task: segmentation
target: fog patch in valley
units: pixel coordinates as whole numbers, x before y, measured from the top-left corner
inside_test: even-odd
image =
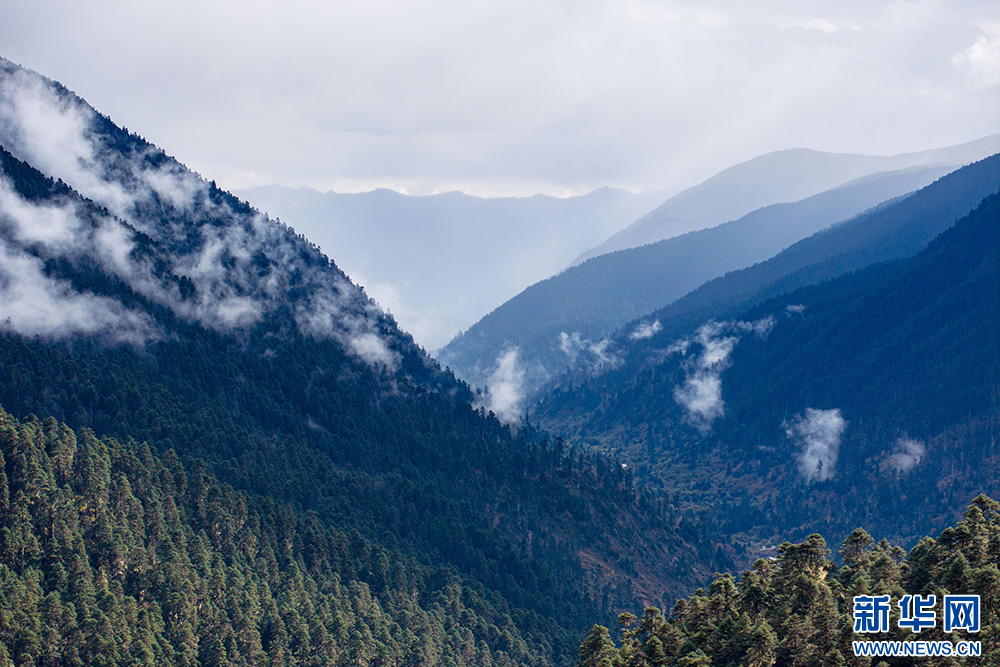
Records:
[[[685,374],[684,382],[674,387],[673,394],[675,401],[685,411],[685,420],[704,434],[711,431],[712,423],[725,415],[725,403],[722,396],[722,373],[730,366],[730,355],[742,336],[749,334],[765,337],[774,325],[774,318],[769,316],[752,322],[736,321],[715,322],[710,321],[698,328],[693,336],[675,341],[666,350],[666,354],[680,354],[684,359],[681,364]],[[692,345],[697,351],[689,356]]]
[[[519,361],[519,349],[511,348],[498,355],[495,368],[488,381],[486,390],[480,405],[491,411],[504,423],[514,423],[524,414],[525,388],[525,370]]]
[[[891,470],[898,474],[906,474],[922,462],[926,456],[926,445],[921,441],[906,436],[897,438],[892,451],[881,464],[882,470]]]
[[[786,436],[791,439],[796,450],[793,455],[797,463],[800,475],[807,484],[825,481],[834,478],[842,436],[847,425],[839,409],[821,409],[807,408],[804,413],[795,416],[790,420],[782,423]]]

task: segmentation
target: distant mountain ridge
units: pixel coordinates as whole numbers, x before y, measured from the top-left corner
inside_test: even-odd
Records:
[[[582,254],[574,261],[575,265],[602,254],[652,243],[698,229],[706,228],[738,218],[758,208],[775,203],[796,201],[876,172],[893,171],[922,166],[958,166],[970,163],[1000,151],[1000,135],[992,135],[978,140],[955,146],[887,157],[866,155],[829,153],[801,148],[769,153],[726,169],[698,185],[684,190],[604,242]]]
[[[892,198],[923,187],[952,169],[945,166],[874,174],[794,203],[771,205],[714,228],[700,230],[638,248],[633,248],[599,256],[536,284],[490,313],[438,353],[438,359],[475,386],[489,386],[499,358],[507,351],[515,348],[523,371],[522,391],[530,397],[565,369],[579,363],[605,365],[614,361],[602,348],[601,340],[629,321],[667,305],[707,281],[734,270],[762,261],[805,237]]]
[[[365,285],[366,291],[389,309],[418,342],[433,350],[444,345],[457,333],[529,285],[561,269],[580,252],[612,234],[663,201],[657,193],[635,194],[603,187],[588,194],[563,199],[546,196],[481,198],[455,192],[415,197],[386,190],[349,194],[273,186],[263,186],[235,192],[261,209],[286,221],[337,259],[353,279]]]
[[[914,254],[983,198],[1000,188],[1000,153],[954,172],[906,198],[885,204],[872,211],[800,241],[767,260],[709,281],[672,303],[641,318],[659,321],[664,335],[681,335],[709,319],[724,319],[751,308],[763,300],[873,264]],[[639,324],[625,325],[624,331]]]

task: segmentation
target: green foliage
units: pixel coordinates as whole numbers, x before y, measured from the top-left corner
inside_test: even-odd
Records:
[[[578,667],[615,667],[616,650],[606,626],[595,625],[581,646],[579,658],[577,663]]]
[[[18,421],[0,410],[0,444],[14,505],[4,516],[0,557],[0,651],[16,664],[356,665],[361,664],[551,664],[553,647],[563,631],[551,619],[512,617],[521,613],[451,571],[426,566],[405,555],[386,551],[357,534],[347,534],[322,524],[315,515],[217,482],[198,462],[186,468],[171,455],[160,457],[144,446],[95,437],[86,429],[77,434],[51,419]]]
[[[635,667],[667,665],[764,666],[870,666],[870,658],[854,657],[852,604],[855,594],[889,594],[894,601],[906,594],[938,595],[937,616],[942,618],[943,595],[976,593],[981,596],[981,632],[968,638],[981,641],[984,653],[981,664],[996,664],[1000,659],[1000,504],[982,494],[975,499],[958,526],[946,529],[937,540],[925,538],[908,553],[884,540],[876,545],[864,530],[858,529],[844,541],[840,568],[828,559],[829,553],[823,538],[815,534],[800,544],[782,544],[775,559],[760,560],[736,583],[729,574],[720,576],[707,590],[678,601],[667,618],[656,608],[648,608],[634,629],[623,628],[619,647],[613,646],[605,628],[596,628],[581,647],[581,658],[598,650],[608,664]],[[867,640],[913,640],[915,635],[895,625],[899,611],[892,611],[890,632],[862,636]],[[920,640],[935,641],[955,640],[939,625],[918,635]],[[979,659],[938,658],[934,665],[980,664]],[[912,664],[908,659],[886,659],[883,667],[901,667]]]

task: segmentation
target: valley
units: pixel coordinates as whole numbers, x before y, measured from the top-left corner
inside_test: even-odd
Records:
[[[601,665],[872,665],[853,652],[855,596],[980,595],[981,641],[987,665],[1000,659],[1000,194],[998,137],[890,158],[792,149],[740,163],[671,198],[605,189],[575,198],[478,199],[457,193],[411,198],[385,191],[359,196],[260,190],[229,192],[44,75],[0,58],[0,665]],[[446,329],[415,333],[351,277],[347,262],[389,283],[423,272],[422,308],[477,292],[479,300],[457,322],[488,313],[437,352],[422,343]],[[256,196],[284,198],[290,212],[273,219]],[[895,624],[874,639],[909,642],[914,634]],[[445,229],[446,245],[426,241],[428,225]],[[354,248],[351,260],[338,257],[338,238]],[[937,627],[920,639],[953,640]]]

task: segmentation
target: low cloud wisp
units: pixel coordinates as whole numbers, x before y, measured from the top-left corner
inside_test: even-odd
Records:
[[[619,365],[621,360],[612,349],[613,341],[606,337],[596,342],[583,337],[579,331],[569,334],[565,332],[560,332],[559,339],[560,350],[566,355],[570,370],[584,372],[591,375],[596,375]]]
[[[751,333],[764,338],[775,323],[772,316],[751,322],[736,321],[718,322],[709,322],[699,327],[694,336],[676,341],[666,350],[668,354],[678,353],[684,356],[683,366],[686,376],[683,383],[674,387],[674,400],[684,409],[686,420],[704,434],[710,432],[712,423],[725,414],[725,405],[722,395],[721,373],[730,366],[730,355],[742,336]],[[697,352],[687,356],[693,345]]]
[[[146,314],[127,309],[113,299],[75,291],[68,282],[53,279],[45,274],[42,263],[38,258],[9,246],[0,239],[0,329],[10,329],[24,335],[60,340],[76,335],[98,335],[113,343],[140,345],[158,336],[155,327]]]
[[[655,320],[653,323],[647,322],[640,323],[637,327],[629,336],[629,340],[643,340],[652,338],[654,335],[662,330],[662,325],[659,320]]]
[[[489,409],[504,423],[515,423],[523,413],[523,405],[525,398],[525,371],[519,361],[519,352],[517,348],[512,348],[500,354],[497,358],[496,367],[488,381],[486,399],[483,406]]]
[[[899,474],[906,474],[922,462],[926,455],[926,447],[923,442],[909,437],[901,437],[896,440],[893,451],[885,460],[882,465],[883,469],[890,469]]]
[[[794,454],[800,475],[807,484],[826,481],[834,477],[842,437],[847,425],[839,409],[830,409],[826,410],[807,408],[804,414],[796,415],[791,421],[787,421],[782,424],[786,434],[794,443],[797,450]]]

